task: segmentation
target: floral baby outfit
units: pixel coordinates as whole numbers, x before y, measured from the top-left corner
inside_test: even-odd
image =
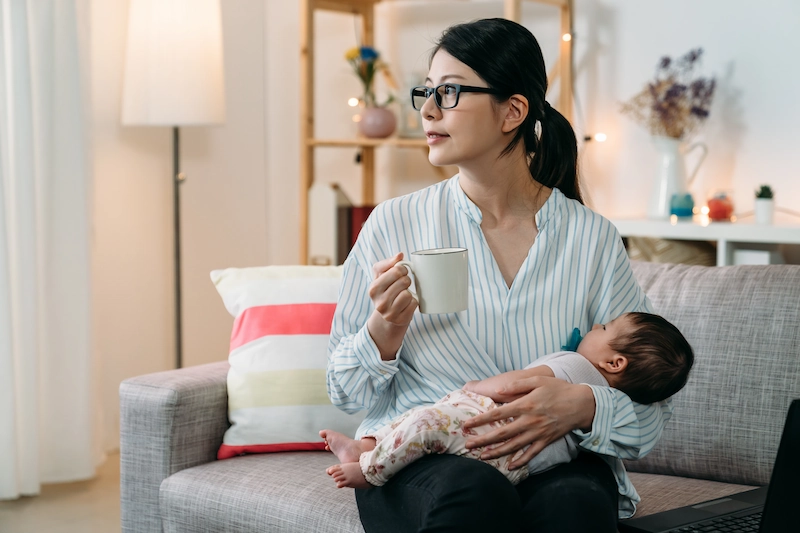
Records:
[[[372,451],[361,454],[359,462],[363,473],[369,483],[375,486],[382,486],[396,473],[410,463],[425,455],[434,453],[459,455],[477,459],[489,447],[480,447],[469,450],[465,448],[465,442],[471,435],[481,435],[507,424],[505,420],[466,430],[462,429],[462,423],[467,419],[498,407],[491,398],[463,390],[456,390],[447,395],[433,405],[414,408],[395,419],[388,425],[365,437],[376,438],[376,446]],[[508,465],[525,451],[520,450],[514,454],[483,461],[496,468],[515,485],[528,476],[528,468],[524,467],[509,471]]]

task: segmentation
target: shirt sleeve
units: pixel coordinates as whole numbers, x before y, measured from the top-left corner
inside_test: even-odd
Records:
[[[344,264],[343,277],[332,325],[328,351],[327,378],[327,390],[331,402],[344,412],[351,413],[370,408],[387,389],[398,370],[398,360],[402,351],[401,347],[394,361],[383,361],[377,346],[367,330],[366,322],[373,310],[373,305],[368,293],[371,277],[373,258],[368,256],[364,240],[360,237]]]
[[[672,402],[668,400],[648,405],[638,404],[621,391],[608,387],[589,385],[593,393],[596,406],[592,429],[588,432],[577,430],[573,432],[580,439],[579,446],[590,451],[622,459],[638,459],[650,452],[659,440],[666,424],[672,415]],[[626,312],[636,311],[653,312],[651,303],[634,277],[621,237],[612,224],[608,221],[609,229],[605,242],[598,247],[599,252],[596,267],[596,276],[590,288],[589,313],[595,323],[604,323]]]

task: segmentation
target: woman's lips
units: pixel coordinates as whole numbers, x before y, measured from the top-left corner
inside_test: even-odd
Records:
[[[436,144],[442,142],[450,136],[442,133],[432,131],[428,131],[426,134],[427,140],[427,144],[430,145]]]

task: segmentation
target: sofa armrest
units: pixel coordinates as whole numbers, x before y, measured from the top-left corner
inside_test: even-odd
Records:
[[[159,507],[159,489],[163,480],[181,470],[213,461],[228,426],[226,380],[229,366],[227,362],[216,363],[140,376],[123,381],[120,387],[120,441],[121,513],[122,531],[126,533],[162,533],[162,528]]]

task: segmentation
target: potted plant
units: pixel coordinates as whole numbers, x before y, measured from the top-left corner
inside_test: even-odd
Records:
[[[774,215],[774,196],[772,188],[768,185],[761,185],[760,188],[755,190],[755,221],[759,224],[772,224]]]
[[[362,83],[364,90],[364,94],[359,100],[363,108],[359,123],[359,130],[363,136],[374,138],[382,138],[387,137],[393,133],[396,126],[396,119],[393,112],[385,107],[394,100],[393,95],[389,95],[386,101],[379,103],[375,95],[374,86],[375,77],[379,72],[383,73],[386,81],[392,88],[397,86],[385,62],[380,58],[380,54],[373,48],[368,46],[360,46],[348,50],[345,57]]]

